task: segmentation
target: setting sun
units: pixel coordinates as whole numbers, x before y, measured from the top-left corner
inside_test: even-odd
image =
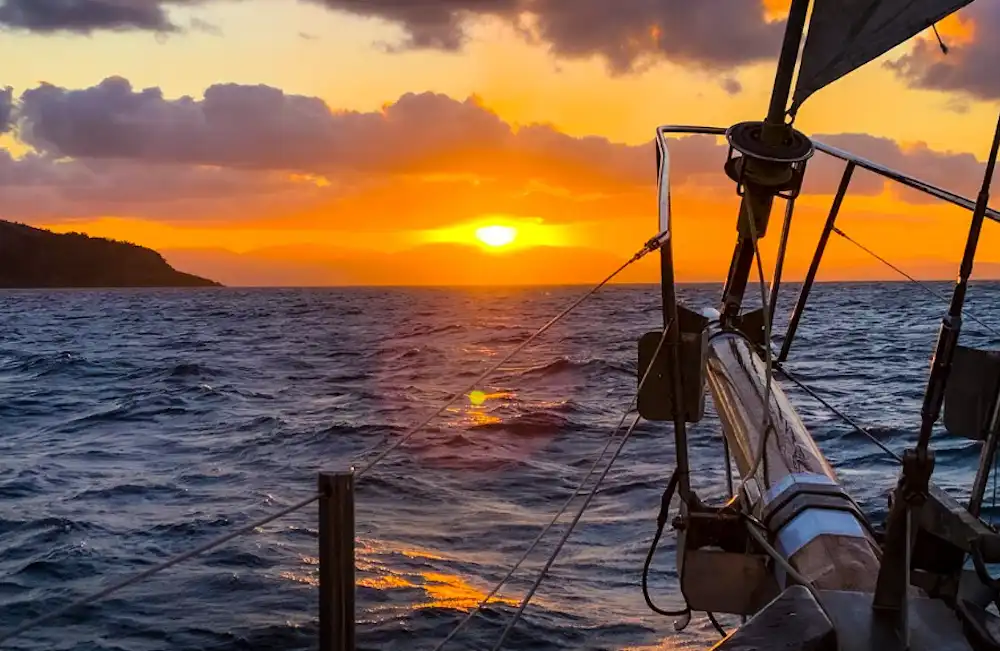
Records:
[[[476,236],[478,240],[487,245],[493,247],[501,247],[512,243],[516,237],[518,231],[514,228],[509,226],[492,225],[483,227],[476,230]]]

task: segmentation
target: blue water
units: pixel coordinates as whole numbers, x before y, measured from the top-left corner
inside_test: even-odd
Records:
[[[316,471],[342,469],[385,434],[401,434],[580,293],[583,289],[378,289],[8,292],[0,294],[0,631],[302,498],[314,490]],[[609,287],[489,380],[483,406],[463,401],[362,479],[357,493],[359,646],[368,649],[431,649],[508,569],[582,477],[633,396],[636,339],[661,326],[657,287]],[[9,648],[26,650],[307,649],[316,647],[317,515],[313,506],[10,642]],[[670,649],[711,644],[716,636],[700,617],[682,632],[646,610],[639,587],[640,570],[674,452],[670,426],[643,423],[614,468],[506,646],[512,649]],[[897,450],[913,440],[928,363],[943,305],[911,284],[831,284],[817,286],[789,367]],[[881,519],[897,468],[877,448],[791,386],[787,391],[845,483],[873,518]],[[558,526],[503,593],[504,601],[476,619],[448,648],[489,649],[560,534]],[[717,420],[711,413],[691,433],[694,486],[704,498],[721,498],[725,487]],[[964,496],[979,449],[965,440],[940,438],[936,482]],[[662,543],[651,585],[661,606],[678,607],[672,535]],[[1000,285],[974,284],[969,305],[980,318],[1000,325]],[[691,286],[681,292],[692,305],[715,305],[719,287]],[[994,343],[969,322],[966,343]],[[785,287],[786,305],[796,287]]]

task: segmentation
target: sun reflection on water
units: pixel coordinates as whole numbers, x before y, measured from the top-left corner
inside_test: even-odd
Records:
[[[425,595],[426,599],[412,604],[412,609],[437,608],[445,608],[466,611],[476,607],[486,596],[486,592],[475,587],[459,576],[438,572],[424,571],[412,573],[404,573],[387,570],[388,573],[370,577],[365,577],[358,581],[358,585],[383,591],[403,589],[420,589]],[[518,605],[518,600],[498,595],[491,598],[491,603],[501,603],[509,605]]]
[[[489,393],[479,390],[474,390],[467,395],[468,404],[450,407],[446,412],[457,418],[451,422],[452,426],[462,429],[487,425],[494,425],[502,423],[504,419],[497,413],[510,406],[516,399],[516,393],[508,391],[497,391]]]
[[[356,552],[357,586],[394,594],[400,601],[409,603],[400,607],[410,611],[428,608],[445,608],[463,611],[468,611],[476,607],[486,596],[487,592],[471,583],[465,578],[444,569],[449,559],[429,551],[358,538]],[[299,560],[303,567],[296,571],[282,571],[279,576],[283,579],[318,587],[318,559],[310,556],[300,556]],[[499,594],[490,599],[491,604],[517,605],[519,600]],[[408,561],[390,567],[385,558],[399,555]],[[412,561],[428,567],[414,567]],[[382,604],[376,609],[384,610],[386,605]],[[405,594],[409,591],[420,591],[415,594]]]

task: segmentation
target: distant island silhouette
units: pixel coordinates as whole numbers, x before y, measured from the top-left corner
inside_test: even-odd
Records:
[[[130,243],[76,233],[60,234],[18,223],[0,220],[0,288],[168,287],[203,287],[222,286],[217,282],[175,270],[156,251]]]

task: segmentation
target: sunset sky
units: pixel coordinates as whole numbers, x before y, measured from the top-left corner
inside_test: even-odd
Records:
[[[0,97],[5,153],[0,159],[3,218],[48,228],[124,239],[157,249],[176,267],[230,284],[270,285],[551,283],[596,282],[656,232],[654,129],[659,123],[727,125],[764,117],[788,1],[758,0],[42,0],[0,0],[0,52],[8,93]],[[951,51],[945,57],[929,31],[808,99],[795,126],[823,140],[974,198],[1000,104],[1000,39],[1000,1],[980,0],[938,26]],[[932,203],[861,173],[838,223],[846,232],[920,277],[953,278],[968,227],[968,213]],[[681,280],[723,279],[735,239],[736,190],[721,172],[727,149],[712,137],[689,137],[673,145],[677,265]],[[802,277],[842,168],[838,162],[814,161],[807,196],[799,200],[786,269],[790,278]],[[849,243],[833,238],[821,273],[825,279],[895,277]],[[1000,278],[1000,224],[986,224],[976,276]],[[780,204],[762,250],[772,264],[780,226]],[[656,281],[657,267],[649,260],[622,279]]]

